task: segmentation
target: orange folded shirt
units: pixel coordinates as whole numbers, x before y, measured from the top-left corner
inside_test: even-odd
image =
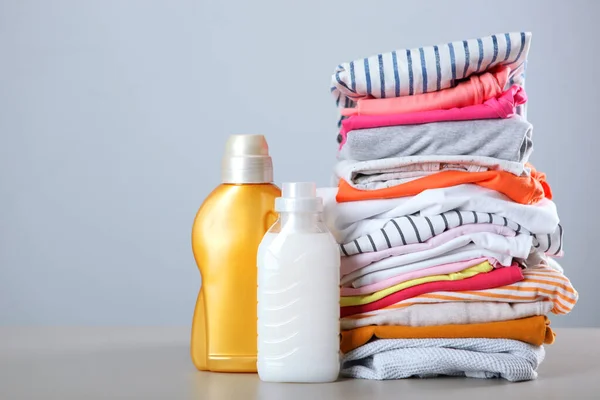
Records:
[[[435,338],[497,338],[519,340],[537,346],[544,344],[553,344],[555,335],[549,325],[550,321],[546,316],[534,316],[526,318],[497,322],[473,324],[430,326],[415,327],[405,326],[368,326],[342,331],[341,352],[346,353],[365,344],[373,338],[386,339]]]
[[[343,179],[340,179],[336,198],[337,202],[346,202],[366,200],[396,198],[416,195],[427,189],[449,187],[462,184],[471,183],[497,191],[505,195],[515,202],[523,204],[533,204],[544,198],[552,199],[552,194],[544,173],[538,172],[532,166],[528,164],[531,169],[531,176],[516,176],[510,173],[503,171],[468,172],[464,171],[444,171],[391,187],[373,190],[361,190],[353,187]]]

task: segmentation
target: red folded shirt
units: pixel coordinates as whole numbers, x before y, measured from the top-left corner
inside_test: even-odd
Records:
[[[502,267],[486,273],[479,274],[470,278],[454,281],[439,281],[426,283],[408,288],[394,293],[374,302],[363,305],[353,306],[341,307],[341,317],[346,317],[352,315],[381,309],[407,299],[427,293],[442,291],[468,291],[489,289],[512,284],[520,281],[524,279],[521,269],[516,262],[511,267]]]

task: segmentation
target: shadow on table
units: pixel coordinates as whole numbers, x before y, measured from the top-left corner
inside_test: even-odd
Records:
[[[444,377],[424,379],[412,378],[397,380],[381,381],[340,378],[336,382],[323,384],[273,383],[261,382],[256,374],[237,374],[202,372],[198,371],[194,376],[194,399],[251,399],[271,400],[304,399],[308,400],[325,399],[342,399],[347,400],[368,398],[372,396],[388,396],[392,393],[400,393],[410,390],[442,397],[444,392],[449,391],[467,393],[471,390],[481,388],[488,388],[496,386],[510,385],[511,383],[501,379],[482,379],[451,377]]]

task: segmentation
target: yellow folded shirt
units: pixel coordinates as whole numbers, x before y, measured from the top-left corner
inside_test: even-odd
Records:
[[[340,299],[340,306],[354,306],[367,304],[381,299],[389,295],[404,289],[426,283],[438,281],[451,281],[460,280],[472,277],[480,273],[486,273],[493,270],[493,266],[487,261],[484,261],[483,263],[470,267],[458,272],[442,275],[433,275],[409,280],[371,294],[355,296],[342,296]]]

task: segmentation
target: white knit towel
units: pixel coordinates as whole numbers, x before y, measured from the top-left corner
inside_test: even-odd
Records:
[[[534,346],[520,341],[505,339],[464,338],[466,339],[376,339],[344,355],[342,362],[341,375],[354,378],[382,380],[415,377],[427,378],[439,375],[462,376],[477,378],[503,378],[509,381],[525,381],[537,378],[537,368],[544,358],[545,352],[543,346]]]

